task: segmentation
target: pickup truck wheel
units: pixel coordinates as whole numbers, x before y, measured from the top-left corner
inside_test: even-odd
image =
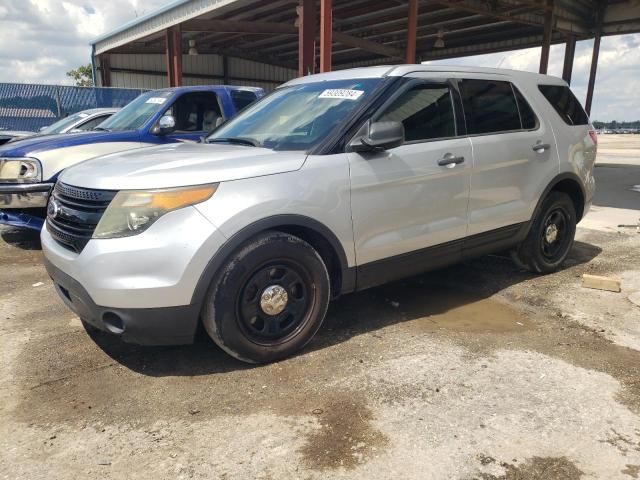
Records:
[[[228,259],[212,283],[203,311],[203,323],[208,333],[217,345],[237,359],[251,363],[266,363],[284,358],[303,348],[313,337],[323,322],[330,300],[330,283],[328,271],[322,259],[313,247],[299,238],[285,233],[269,231],[260,235],[250,241]]]
[[[512,253],[512,257],[518,266],[537,273],[550,273],[557,270],[565,260],[573,244],[576,230],[576,216],[574,204],[567,194],[555,191],[550,193],[544,201],[538,214],[534,219],[527,237]]]

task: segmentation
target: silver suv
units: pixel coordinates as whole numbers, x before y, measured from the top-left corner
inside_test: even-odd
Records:
[[[331,298],[487,253],[510,250],[518,265],[543,274],[559,268],[572,246],[577,222],[587,213],[594,191],[593,169],[596,153],[596,135],[582,107],[562,80],[548,76],[505,70],[408,65],[347,70],[300,78],[283,85],[196,144],[172,144],[109,155],[82,163],[63,172],[54,190],[42,239],[47,268],[62,299],[85,323],[117,335],[125,341],[146,344],[192,343],[200,322],[215,342],[232,356],[248,362],[270,362],[292,354],[307,344],[320,327]]]

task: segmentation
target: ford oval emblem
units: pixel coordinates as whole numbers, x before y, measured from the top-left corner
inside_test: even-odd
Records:
[[[47,213],[49,217],[53,218],[57,217],[58,214],[60,210],[60,207],[56,200],[52,197],[50,201],[49,202],[47,209]]]

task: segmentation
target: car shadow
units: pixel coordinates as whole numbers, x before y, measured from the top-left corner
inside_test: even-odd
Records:
[[[14,247],[24,250],[41,250],[40,236],[40,232],[35,230],[23,229],[8,227],[0,227],[0,236],[5,243]]]
[[[496,256],[492,255],[469,261],[447,268],[427,273],[367,290],[343,296],[331,304],[325,322],[312,342],[297,355],[302,355],[347,341],[356,336],[367,334],[391,325],[438,314],[483,300],[508,287],[530,279],[536,275],[518,269],[507,256]],[[91,337],[104,352],[116,361],[135,372],[154,377],[207,375],[260,367],[241,362],[231,357],[216,346],[201,329],[193,345],[170,347],[145,347],[126,344],[116,337],[99,331],[88,330]],[[576,242],[565,264],[564,269],[589,262],[603,251],[598,247],[584,242]]]

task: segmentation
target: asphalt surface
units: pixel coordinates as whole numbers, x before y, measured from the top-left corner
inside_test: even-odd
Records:
[[[110,336],[85,332],[79,320],[59,301],[43,268],[38,237],[7,229],[0,230],[0,479],[162,479],[166,478],[249,479],[545,479],[640,479],[640,308],[628,299],[640,292],[640,235],[632,228],[618,228],[612,218],[640,212],[640,192],[626,191],[639,183],[640,156],[632,149],[621,155],[603,150],[596,173],[601,193],[594,205],[603,215],[589,228],[579,228],[575,246],[562,272],[538,277],[518,270],[506,257],[491,256],[338,299],[332,306],[318,337],[298,356],[272,365],[250,367],[227,356],[203,335],[193,347],[145,348],[125,345]],[[622,293],[587,290],[580,286],[583,272],[621,278]],[[611,174],[609,164],[633,166],[622,175]]]

